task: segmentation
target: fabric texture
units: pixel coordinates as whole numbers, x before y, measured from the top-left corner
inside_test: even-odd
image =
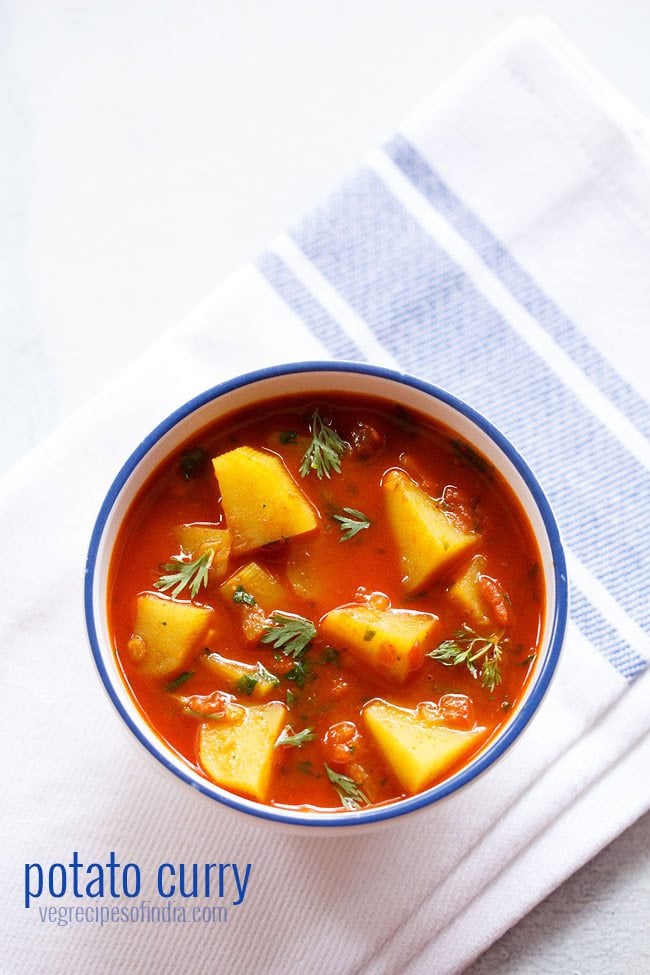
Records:
[[[649,624],[650,620],[650,404],[647,385],[650,240],[650,185],[645,122],[617,100],[549,24],[528,21],[511,30],[423,107],[326,202],[237,275],[1,480],[0,497],[4,540],[2,630],[12,658],[3,683],[6,798],[2,847],[5,874],[3,971],[66,973],[197,971],[349,973],[453,973],[461,971],[508,927],[650,806]],[[83,565],[94,518],[116,470],[141,439],[179,404],[223,379],[270,364],[311,359],[344,358],[400,367],[453,391],[487,415],[521,449],[550,498],[566,543],[571,587],[571,622],[559,670],[539,713],[515,747],[488,773],[459,794],[405,823],[359,837],[296,837],[224,811],[158,771],[121,728],[92,668],[81,607]],[[229,908],[228,923],[46,923],[23,903],[24,864],[68,862],[76,849],[84,861],[106,862],[111,850],[149,875],[161,861],[252,863],[247,900]],[[70,895],[40,904],[78,904]]]

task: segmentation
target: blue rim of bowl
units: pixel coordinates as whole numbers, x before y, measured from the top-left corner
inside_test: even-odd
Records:
[[[84,600],[87,631],[95,664],[108,695],[123,721],[147,751],[172,773],[190,786],[223,805],[265,820],[304,827],[348,827],[361,824],[367,825],[414,813],[445,798],[473,780],[499,759],[519,736],[532,717],[545,694],[555,670],[564,639],[568,610],[568,588],[565,556],[557,524],[549,503],[534,474],[510,441],[484,417],[464,402],[440,387],[406,373],[367,364],[347,361],[307,361],[268,367],[242,375],[219,384],[193,398],[163,420],[136,448],[120,470],[109,489],[97,517],[91,537],[85,569]],[[233,794],[218,791],[207,779],[203,785],[168,760],[163,743],[158,747],[143,735],[121,702],[103,662],[95,621],[93,594],[97,557],[104,530],[114,504],[133,471],[158,440],[188,415],[224,394],[261,381],[305,372],[322,373],[358,373],[410,386],[446,404],[468,418],[496,443],[522,477],[540,513],[552,553],[556,599],[550,629],[548,651],[524,704],[497,738],[468,765],[449,779],[419,794],[387,805],[340,813],[301,812],[248,802]],[[116,670],[115,681],[122,680]]]

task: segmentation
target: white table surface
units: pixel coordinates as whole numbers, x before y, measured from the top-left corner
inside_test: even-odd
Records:
[[[418,101],[519,14],[550,15],[622,93],[650,116],[650,4],[645,0],[554,0],[550,2],[467,0],[331,0],[327,2],[240,0],[5,0],[0,5],[0,297],[1,357],[0,472],[7,469],[135,355],[197,304],[229,274],[335,186]],[[471,975],[524,975],[542,973],[647,975],[650,965],[647,912],[650,901],[650,815],[646,817],[544,902],[471,967]]]

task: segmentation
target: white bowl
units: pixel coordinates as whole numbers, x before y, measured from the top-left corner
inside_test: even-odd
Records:
[[[448,393],[412,376],[368,365],[343,362],[307,362],[274,367],[235,378],[201,394],[168,417],[135,449],[112,483],[97,518],[88,553],[85,584],[85,613],[92,653],[102,681],[120,717],[142,745],[164,768],[212,800],[270,823],[280,824],[309,832],[357,830],[396,821],[424,809],[457,791],[491,766],[512,745],[536,711],[554,673],[564,636],[567,616],[567,583],[565,558],[556,523],[546,497],[528,466],[508,440],[476,411]],[[534,670],[523,695],[504,727],[466,766],[446,780],[417,795],[384,806],[339,813],[302,812],[262,805],[227,791],[205,779],[165,745],[142,716],[125,685],[117,665],[107,622],[107,579],[113,547],[122,522],[141,486],[162,461],[200,430],[232,412],[278,396],[306,393],[317,395],[337,392],[365,394],[397,403],[445,425],[484,455],[510,485],[527,515],[539,549],[546,598],[541,641]]]

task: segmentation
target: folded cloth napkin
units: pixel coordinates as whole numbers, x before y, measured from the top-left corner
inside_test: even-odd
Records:
[[[548,24],[532,22],[515,27],[411,119],[325,204],[243,270],[15,468],[1,481],[3,633],[8,652],[3,679],[4,809],[2,838],[4,970],[14,973],[208,972],[459,973],[504,930],[650,806],[649,618],[650,614],[650,405],[647,395],[650,234],[650,180],[645,159],[645,122],[620,104]],[[122,460],[160,419],[193,394],[235,374],[272,363],[337,356],[400,366],[465,397],[504,430],[534,467],[555,508],[567,546],[572,589],[572,619],[559,671],[536,719],[500,764],[459,794],[401,825],[353,837],[297,837],[269,829],[218,807],[157,771],[123,733],[93,671],[85,639],[80,590],[88,536],[104,493]],[[83,862],[132,861],[149,877],[160,862],[252,864],[247,895],[222,924],[72,920],[64,928],[43,919],[37,906],[79,905],[73,891],[23,907],[25,863],[68,863],[75,849]]]

